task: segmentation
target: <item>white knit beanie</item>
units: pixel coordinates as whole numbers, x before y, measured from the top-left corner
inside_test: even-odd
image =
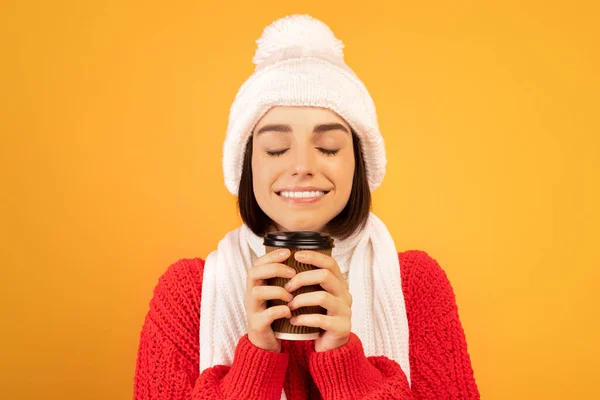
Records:
[[[375,106],[366,87],[344,61],[343,44],[324,23],[308,15],[292,15],[277,20],[265,28],[261,37],[257,41],[258,47],[252,62],[256,65],[254,72],[241,87],[231,107],[223,154],[223,167],[226,187],[233,195],[237,195],[241,177],[246,144],[255,126],[268,110],[275,106],[307,106],[327,108],[335,112],[347,122],[361,140],[370,190],[375,190],[381,183],[385,174],[386,159],[383,139],[379,130]]]

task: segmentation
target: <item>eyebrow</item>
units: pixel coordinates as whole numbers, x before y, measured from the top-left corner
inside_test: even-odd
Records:
[[[314,134],[318,134],[330,131],[337,130],[341,130],[347,133],[350,133],[347,128],[343,125],[339,123],[330,123],[326,124],[319,124],[314,126],[313,131]],[[290,125],[280,124],[270,124],[262,127],[254,134],[258,135],[265,132],[278,132],[289,133],[293,131]]]

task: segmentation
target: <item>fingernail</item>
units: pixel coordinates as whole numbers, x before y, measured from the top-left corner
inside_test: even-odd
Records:
[[[286,284],[285,284],[284,288],[289,291],[291,291],[289,290],[293,287],[292,286],[289,282]]]
[[[292,276],[296,274],[296,270],[292,268],[288,268],[288,273],[292,275]]]
[[[290,319],[290,323],[293,325],[295,325],[297,320],[297,319],[298,318],[294,317]]]
[[[301,259],[305,259],[306,258],[306,254],[301,252],[299,252],[295,254],[295,258],[301,260]]]
[[[280,256],[285,256],[287,254],[288,250],[280,250],[279,253]]]

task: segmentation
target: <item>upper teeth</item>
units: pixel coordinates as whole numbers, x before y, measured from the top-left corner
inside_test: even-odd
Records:
[[[315,197],[322,196],[326,193],[322,191],[310,191],[296,192],[282,191],[280,194],[281,196],[291,198],[311,198]]]

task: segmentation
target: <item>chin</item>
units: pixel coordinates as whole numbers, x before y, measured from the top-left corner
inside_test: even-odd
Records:
[[[286,231],[308,231],[321,232],[325,224],[319,224],[309,223],[302,221],[286,221],[282,224],[278,224],[281,228],[281,230]]]

